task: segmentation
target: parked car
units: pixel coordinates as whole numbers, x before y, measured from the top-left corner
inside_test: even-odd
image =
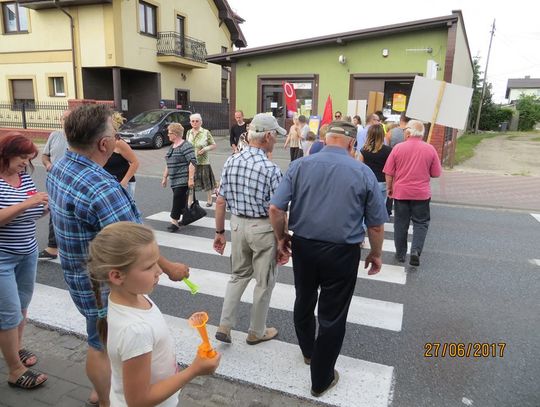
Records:
[[[150,146],[153,148],[158,149],[165,145],[170,144],[167,128],[170,123],[176,122],[181,124],[187,132],[191,127],[189,118],[192,113],[186,110],[162,109],[155,109],[141,113],[125,123],[121,126],[118,133],[122,139],[132,146]]]

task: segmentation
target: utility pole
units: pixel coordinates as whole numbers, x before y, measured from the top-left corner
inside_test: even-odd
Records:
[[[474,133],[476,134],[478,133],[479,123],[481,112],[483,102],[485,94],[487,83],[487,74],[490,55],[493,37],[495,30],[495,18],[492,25],[492,27],[490,41],[488,51],[486,63],[486,66],[484,74],[483,86],[480,100],[478,108],[477,116],[475,125],[475,129]]]

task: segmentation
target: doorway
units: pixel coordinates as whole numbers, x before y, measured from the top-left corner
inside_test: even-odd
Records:
[[[175,89],[176,99],[176,108],[179,109],[188,109],[189,107],[189,90],[181,89]]]

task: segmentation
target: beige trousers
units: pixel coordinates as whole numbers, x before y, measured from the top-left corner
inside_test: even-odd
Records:
[[[220,326],[227,328],[234,328],[236,321],[237,311],[242,295],[251,279],[255,278],[256,282],[253,294],[249,331],[259,337],[264,335],[266,328],[266,322],[272,291],[275,285],[277,275],[276,258],[276,242],[271,224],[268,218],[260,219],[249,219],[231,215],[231,264],[232,272],[231,277],[227,284],[221,317]]]

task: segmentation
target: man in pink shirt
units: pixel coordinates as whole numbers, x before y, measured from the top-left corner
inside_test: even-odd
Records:
[[[421,254],[430,222],[430,208],[429,204],[431,199],[430,178],[441,176],[441,166],[439,158],[434,147],[422,140],[425,131],[423,123],[417,120],[410,120],[404,132],[405,141],[395,146],[389,156],[383,170],[386,180],[388,196],[394,199],[394,239],[396,250],[395,259],[403,264],[407,251],[407,239],[408,229],[411,219],[413,224],[413,236],[410,255],[410,266],[419,266],[420,262],[419,258]]]

